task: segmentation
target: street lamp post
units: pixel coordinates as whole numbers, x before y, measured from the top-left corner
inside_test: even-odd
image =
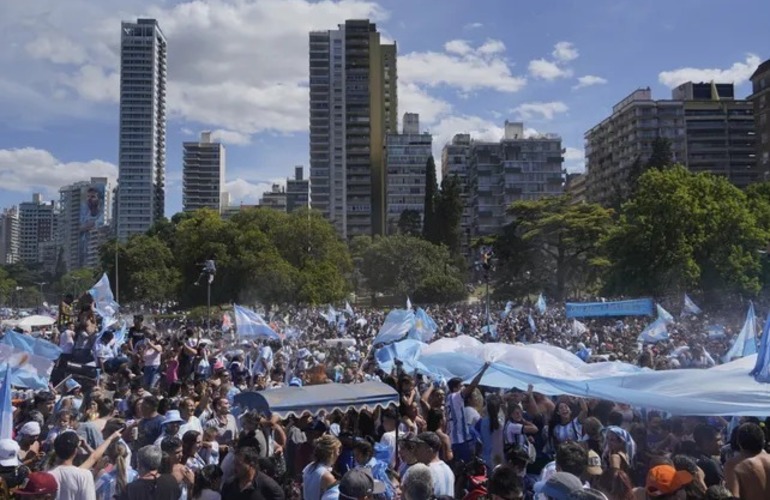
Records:
[[[43,287],[49,283],[45,282],[36,282],[35,284],[39,286],[40,288],[41,298],[41,302],[40,304],[41,308],[42,308],[44,301],[45,303],[43,291]]]

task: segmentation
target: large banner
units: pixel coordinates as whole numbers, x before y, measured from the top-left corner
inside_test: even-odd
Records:
[[[79,266],[83,267],[88,265],[89,251],[93,230],[97,230],[105,225],[105,184],[101,183],[94,183],[82,188],[80,195],[79,219],[80,225],[78,262]]]
[[[566,303],[566,318],[593,317],[626,316],[652,316],[654,311],[654,304],[652,299],[648,298],[639,299],[607,302],[579,303]]]

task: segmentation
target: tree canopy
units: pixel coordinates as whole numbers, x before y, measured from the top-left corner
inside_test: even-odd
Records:
[[[606,242],[610,266],[606,286],[608,293],[625,294],[660,294],[691,289],[754,294],[760,289],[760,250],[766,246],[767,232],[758,224],[756,215],[751,211],[746,195],[723,178],[707,174],[693,174],[683,167],[677,166],[666,170],[651,169],[640,177],[636,196],[625,204],[618,225],[614,227]]]
[[[586,290],[597,278],[597,271],[606,264],[601,243],[610,230],[612,222],[612,212],[595,204],[572,204],[567,196],[560,196],[513,203],[507,210],[512,219],[495,243],[495,254],[499,263],[495,276],[497,293],[510,293],[516,295],[545,291],[557,300],[564,298],[570,290]]]

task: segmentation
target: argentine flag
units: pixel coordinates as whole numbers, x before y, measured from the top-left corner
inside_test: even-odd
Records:
[[[2,380],[2,388],[0,388],[0,439],[12,439],[13,425],[13,411],[12,400],[11,377],[11,371],[10,364],[6,364],[6,366]]]
[[[269,326],[259,314],[236,304],[233,307],[235,315],[236,331],[239,337],[252,339],[265,338],[272,340],[280,340],[280,336]]]
[[[658,318],[647,326],[641,333],[638,338],[638,342],[649,343],[655,343],[669,339],[669,334],[664,319]]]
[[[684,297],[684,306],[682,311],[682,315],[692,315],[696,316],[702,313],[702,311],[691,299],[685,292]]]
[[[659,304],[656,304],[657,314],[658,314],[658,318],[663,320],[666,324],[670,324],[674,323],[674,317]]]
[[[434,320],[421,308],[418,307],[414,317],[415,317],[414,324],[409,333],[409,338],[427,343],[431,341],[438,327]]]
[[[735,359],[757,353],[756,334],[756,317],[753,302],[750,303],[744,324],[735,341],[726,354],[722,358],[723,362],[728,362]]]
[[[546,311],[546,303],[542,293],[541,293],[538,298],[536,305],[536,308],[541,315],[545,313]]]
[[[105,272],[100,279],[88,292],[94,300],[96,312],[104,319],[104,322],[109,323],[116,317],[119,311],[119,305],[115,302],[113,293],[111,289],[110,282]]]
[[[394,342],[403,339],[411,330],[415,323],[415,313],[411,310],[407,310],[395,309],[389,312],[378,334],[373,342],[373,346]]]

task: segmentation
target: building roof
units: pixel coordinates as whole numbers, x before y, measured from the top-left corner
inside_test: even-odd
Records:
[[[753,80],[763,74],[770,71],[770,58],[759,65],[753,74],[751,75],[750,80],[754,81]]]

